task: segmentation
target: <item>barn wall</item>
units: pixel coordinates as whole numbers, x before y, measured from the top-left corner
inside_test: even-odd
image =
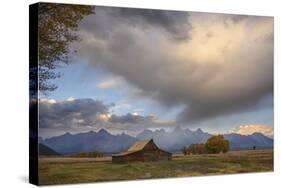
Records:
[[[112,156],[112,162],[115,163],[123,163],[135,161],[142,161],[143,159],[143,157],[142,152],[134,152],[136,153],[126,154],[128,155],[116,156]]]
[[[160,149],[156,146],[157,145],[153,143],[155,142],[150,141],[152,142],[150,142],[144,147],[142,151],[153,151],[151,150],[155,151]]]
[[[144,150],[137,152],[121,156],[113,156],[112,158],[112,162],[115,163],[123,163],[137,161],[143,161],[141,162],[150,161],[168,160],[171,160],[172,156],[170,153],[162,151],[157,148],[156,150],[148,150],[144,151]],[[154,147],[151,145],[152,146],[151,149]]]

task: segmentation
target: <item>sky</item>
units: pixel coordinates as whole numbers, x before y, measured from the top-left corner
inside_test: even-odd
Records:
[[[195,129],[200,128],[204,131],[215,134],[235,132],[241,134],[251,134],[255,132],[260,132],[273,138],[273,47],[274,37],[272,17],[248,16],[208,13],[185,12],[161,10],[137,9],[103,7],[97,6],[94,14],[86,17],[79,24],[77,33],[80,38],[79,42],[74,42],[70,47],[78,51],[73,56],[70,64],[58,67],[56,71],[62,73],[62,77],[51,81],[58,86],[56,90],[40,97],[39,133],[41,137],[49,137],[63,134],[67,132],[74,133],[82,132],[104,128],[113,133],[118,134],[124,132],[128,134],[135,135],[145,129],[159,129],[172,130],[177,126],[184,128]]]

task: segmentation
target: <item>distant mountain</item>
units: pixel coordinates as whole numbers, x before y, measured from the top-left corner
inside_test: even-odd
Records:
[[[113,153],[126,150],[135,142],[137,141],[137,139],[126,134],[114,135],[111,134],[104,129],[99,130],[101,131],[96,132],[92,131],[84,133],[74,134],[67,133],[63,135],[50,138],[46,139],[40,142],[64,154],[70,153],[87,152],[99,151],[109,153]]]
[[[181,127],[177,127],[171,132],[165,132],[164,130],[156,131],[145,130],[138,135],[137,136],[138,139],[144,139],[153,138],[156,144],[160,147],[169,151],[178,151],[184,147],[194,143],[205,143],[212,135],[208,133],[204,132],[200,129],[193,131],[189,129],[182,129]],[[251,135],[242,135],[233,133],[231,134],[225,134],[224,137],[230,141],[230,149],[240,149],[251,148],[254,146],[261,148],[273,147],[273,139],[270,138],[260,133],[255,133]]]
[[[178,126],[172,132],[167,132],[163,129],[153,131],[149,130],[145,130],[143,131],[135,137],[133,137],[124,133],[117,135],[113,135],[108,132],[104,128],[97,132],[92,131],[84,133],[74,134],[67,133],[63,135],[50,138],[46,139],[41,139],[40,142],[49,147],[63,154],[72,153],[85,152],[100,151],[106,153],[115,153],[127,150],[130,146],[138,140],[148,139],[153,138],[156,144],[160,147],[168,151],[173,152],[181,150],[185,146],[195,143],[204,143],[213,135],[208,133],[204,132],[200,129],[193,131],[189,129],[183,129]],[[273,139],[267,137],[260,133],[255,133],[251,135],[242,135],[233,133],[231,134],[224,134],[225,138],[229,140],[231,149],[238,149],[251,148],[254,146],[262,148],[267,147],[273,147]]]
[[[273,139],[270,138],[260,133],[255,133],[251,135],[242,135],[234,133],[230,133],[232,134],[226,134],[224,135],[226,139],[230,141],[230,145],[231,149],[236,149],[251,148],[254,146],[262,148],[273,147]]]
[[[160,147],[166,150],[171,151],[176,151],[180,150],[185,146],[189,145],[193,143],[202,143],[207,141],[207,140],[211,135],[202,131],[201,129],[197,129],[196,131],[192,131],[189,129],[182,129],[182,128],[178,126],[171,132],[167,132],[163,129],[159,130],[161,131],[156,130],[156,131],[145,130],[135,137],[139,140],[153,138],[156,144]]]
[[[49,147],[43,144],[39,143],[39,155],[50,156],[52,156],[61,155]]]

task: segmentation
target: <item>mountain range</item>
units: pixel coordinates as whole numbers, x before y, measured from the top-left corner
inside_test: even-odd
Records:
[[[104,129],[102,129],[97,132],[92,131],[84,133],[73,134],[67,133],[63,134],[63,135],[50,138],[44,140],[39,138],[39,142],[40,142],[49,147],[62,154],[75,153],[83,152],[100,151],[107,153],[115,153],[126,150],[130,146],[138,140],[131,136],[124,133],[117,135],[113,135]]]
[[[101,151],[105,153],[116,153],[121,152],[126,150],[134,143],[138,140],[148,139],[153,138],[156,144],[160,147],[166,150],[171,152],[175,152],[181,150],[185,146],[195,143],[205,143],[212,134],[204,132],[200,129],[193,131],[189,129],[183,129],[178,126],[172,132],[168,132],[163,129],[153,131],[147,129],[138,134],[136,137],[134,137],[124,133],[116,135],[110,133],[104,129],[99,130],[98,132],[92,131],[84,133],[73,134],[67,133],[60,136],[53,137],[45,139],[40,138],[39,141],[40,143],[45,145],[62,154],[76,153],[80,152]],[[260,133],[255,133],[251,135],[242,135],[234,133],[229,134],[224,134],[225,138],[230,141],[230,149],[241,149],[252,148],[254,145],[258,148],[262,148],[273,147],[273,139],[270,138]]]
[[[61,155],[52,149],[48,147],[41,143],[39,145],[39,155],[42,156],[54,156]]]

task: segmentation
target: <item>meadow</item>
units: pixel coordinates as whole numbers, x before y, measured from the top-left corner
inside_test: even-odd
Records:
[[[59,184],[80,183],[114,181],[143,179],[164,178],[181,177],[198,176],[243,173],[258,172],[268,172],[273,171],[273,149],[265,149],[262,150],[231,151],[225,154],[184,155],[173,155],[172,161],[142,162],[136,162],[124,164],[112,164],[111,157],[97,158],[84,158],[62,157],[39,157],[39,185],[46,185]]]

